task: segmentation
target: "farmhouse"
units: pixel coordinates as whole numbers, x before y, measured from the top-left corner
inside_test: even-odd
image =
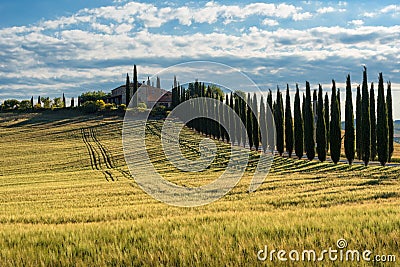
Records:
[[[172,94],[171,92],[158,87],[151,86],[148,81],[148,84],[142,83],[138,83],[138,103],[145,103],[147,107],[154,106],[159,106],[161,105],[166,107],[170,107],[172,103]],[[123,85],[111,90],[111,96],[107,100],[108,103],[114,103],[118,105],[123,104],[127,104],[126,97],[126,85]],[[133,83],[130,83],[130,91],[131,97],[133,94]]]

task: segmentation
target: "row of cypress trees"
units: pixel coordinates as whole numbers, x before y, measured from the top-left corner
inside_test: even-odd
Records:
[[[301,103],[299,88],[297,84],[294,102],[294,117],[292,117],[291,103],[288,84],[286,90],[285,107],[282,94],[278,86],[275,101],[270,89],[267,95],[266,104],[262,95],[258,104],[257,94],[247,94],[247,102],[245,93],[238,91],[224,96],[213,91],[210,86],[197,82],[190,84],[187,90],[179,85],[172,90],[172,98],[173,106],[197,96],[213,98],[219,100],[216,105],[209,106],[205,104],[191,107],[203,114],[212,114],[217,115],[218,121],[232,129],[230,136],[220,124],[212,120],[203,118],[191,121],[188,126],[208,136],[236,144],[250,147],[259,150],[260,145],[263,151],[276,149],[280,156],[286,151],[291,158],[293,151],[299,160],[305,154],[309,160],[313,160],[316,154],[321,162],[325,161],[329,152],[332,162],[337,163],[341,157],[342,139],[344,139],[344,152],[349,164],[353,163],[355,156],[364,161],[365,165],[378,157],[379,162],[383,165],[390,161],[393,153],[393,121],[391,83],[387,83],[387,92],[385,97],[383,77],[381,72],[379,76],[377,106],[375,106],[375,95],[373,82],[368,91],[367,71],[364,66],[362,88],[358,85],[356,100],[356,122],[355,124],[350,74],[346,80],[345,119],[345,132],[342,138],[340,100],[340,91],[336,87],[336,82],[332,79],[332,89],[330,99],[328,93],[324,93],[321,85],[311,94],[310,82],[306,82],[305,94]],[[268,108],[272,111],[276,132],[276,147],[272,148],[268,141],[261,138],[260,129],[267,131],[267,116],[269,116]],[[246,132],[239,132],[239,122],[228,112],[224,113],[222,107],[224,101],[238,116],[245,127]],[[247,131],[248,143],[244,142]]]

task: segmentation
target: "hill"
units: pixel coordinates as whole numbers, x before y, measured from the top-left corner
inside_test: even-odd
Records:
[[[372,250],[374,254],[398,254],[400,241],[400,182],[398,176],[400,168],[323,163],[277,157],[265,182],[256,192],[248,194],[247,190],[258,156],[253,152],[245,176],[228,195],[209,205],[193,208],[177,208],[160,203],[144,193],[130,176],[124,159],[121,141],[122,118],[117,116],[85,115],[49,112],[38,114],[0,114],[0,256],[0,266],[77,266],[164,265],[251,266],[259,264],[257,253],[267,245],[269,249],[299,250],[336,248],[337,240],[345,238],[349,249]],[[196,186],[210,182],[223,173],[227,158],[218,156],[210,168],[200,173],[183,173],[172,166],[160,152],[159,121],[153,121],[148,124],[147,148],[154,164],[168,179],[181,185]],[[199,143],[202,137],[186,129],[182,134],[182,149],[187,157],[196,157]],[[217,145],[219,155],[227,153],[231,146],[220,141]],[[324,266],[339,265],[325,258]],[[299,263],[289,261],[289,265],[309,265],[309,262]],[[350,266],[353,262],[341,262],[340,266]],[[279,263],[275,255],[273,265]]]

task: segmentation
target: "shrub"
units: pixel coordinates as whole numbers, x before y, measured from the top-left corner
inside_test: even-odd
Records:
[[[81,107],[82,110],[87,113],[94,113],[98,111],[98,105],[97,107],[96,102],[92,101],[86,101]]]
[[[139,109],[147,109],[147,105],[143,102],[142,102],[138,104],[137,107]]]
[[[95,103],[97,107],[101,110],[103,110],[104,109],[106,104],[105,104],[104,100],[97,100]]]
[[[118,110],[121,111],[125,111],[126,109],[126,105],[124,104],[122,104],[118,106]]]
[[[29,100],[22,100],[19,105],[19,110],[23,110],[24,111],[32,108],[31,103],[31,101]]]
[[[113,109],[115,107],[114,104],[110,103],[106,103],[104,107],[106,111],[107,109],[108,111]]]

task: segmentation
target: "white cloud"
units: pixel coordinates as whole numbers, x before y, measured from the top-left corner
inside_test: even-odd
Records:
[[[364,23],[364,21],[362,20],[353,20],[348,23],[351,25],[358,26],[362,26]]]
[[[325,7],[317,9],[317,13],[322,14],[334,12],[336,11],[336,9],[332,7]]]
[[[265,18],[262,22],[263,25],[270,26],[275,26],[279,25],[278,21],[271,19],[266,18],[266,20]]]
[[[309,12],[305,12],[303,13],[297,13],[293,15],[293,20],[295,21],[299,21],[311,19],[314,16]]]

